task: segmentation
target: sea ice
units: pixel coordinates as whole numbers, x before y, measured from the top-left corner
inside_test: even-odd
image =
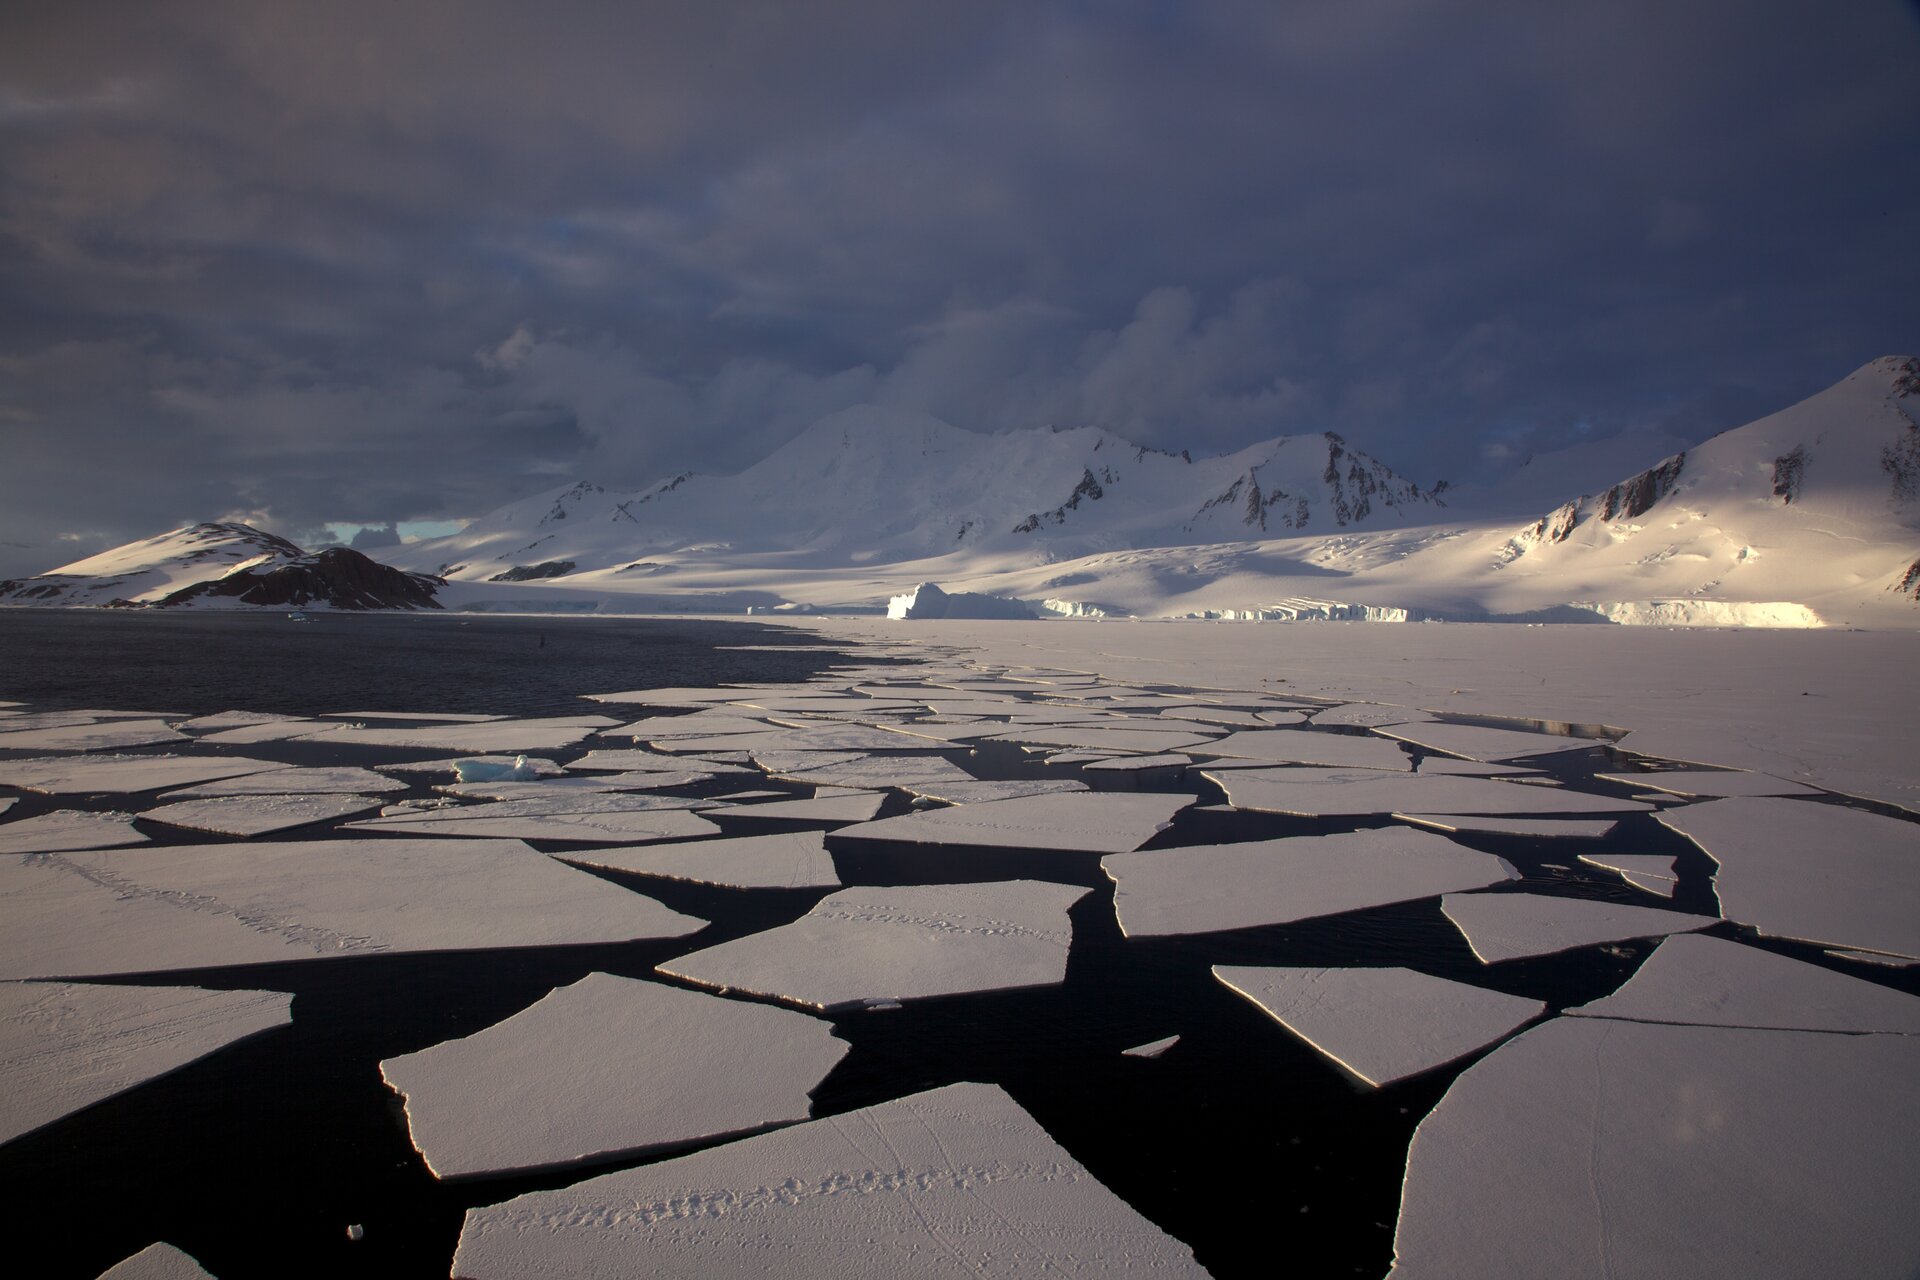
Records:
[[[192,1256],[167,1243],[157,1241],[100,1274],[97,1280],[214,1280]]]
[[[131,793],[151,791],[290,767],[281,763],[237,757],[193,757],[169,755],[121,755],[37,758],[0,761],[0,784],[51,794]]]
[[[872,818],[887,800],[883,792],[853,791],[808,799],[721,806],[712,811],[715,815],[731,819],[798,821],[832,823],[862,823]]]
[[[1547,838],[1597,839],[1607,836],[1619,824],[1612,820],[1555,819],[1530,817],[1515,818],[1396,812],[1391,815],[1397,819],[1448,832],[1512,835]]]
[[[1113,1195],[996,1085],[962,1083],[699,1152],[467,1211],[452,1271],[471,1280],[494,1280],[539,1275],[549,1280],[593,1280],[622,1275],[695,1275],[716,1280],[769,1274],[898,1278],[1035,1274],[1204,1276],[1190,1251]]]
[[[1474,761],[1498,762],[1607,746],[1606,741],[1460,724],[1431,723],[1380,727],[1374,731],[1385,736]]]
[[[234,710],[202,716],[176,723],[174,727],[198,734],[262,725],[310,725],[315,722],[306,717]]]
[[[756,757],[771,776],[815,786],[835,786],[856,789],[897,788],[905,789],[923,785],[949,785],[975,782],[972,776],[944,757],[887,755],[860,758],[840,763],[823,764],[806,768],[773,768],[764,758]],[[790,758],[794,753],[778,753]]]
[[[1493,894],[1448,894],[1442,901],[1442,911],[1455,925],[1483,964],[1549,954],[1603,942],[1654,937],[1706,928],[1719,923],[1716,918],[1650,908],[1522,892]]]
[[[368,839],[145,847],[138,850],[58,854],[43,860],[0,863],[0,979],[82,977],[402,952],[483,950],[682,937],[706,923],[535,852],[516,840]]]
[[[1305,711],[1288,709],[1275,709],[1255,712],[1259,721],[1267,726],[1282,727],[1304,724],[1308,718]]]
[[[1193,755],[1220,756],[1295,764],[1409,773],[1413,764],[1405,752],[1393,743],[1367,737],[1302,730],[1272,729],[1236,732],[1219,740],[1191,747]]]
[[[1423,757],[1415,766],[1418,774],[1481,777],[1510,777],[1529,776],[1538,772],[1521,766],[1469,761],[1434,755]]]
[[[569,763],[565,768],[571,772],[639,772],[652,771],[670,773],[695,768],[714,775],[754,773],[753,769],[734,763],[725,763],[679,755],[671,755],[639,749],[598,749],[588,751],[584,756]]]
[[[1920,998],[1741,943],[1695,935],[1678,935],[1666,938],[1621,988],[1606,997],[1564,1012],[1568,1015],[1667,1023],[1786,1030],[1920,1035]]]
[[[1121,1051],[1125,1056],[1151,1060],[1161,1057],[1182,1038],[1178,1034]]]
[[[1920,825],[1830,804],[1775,798],[1736,798],[1711,801],[1658,812],[1656,820],[1694,841],[1719,864],[1714,883],[1724,915],[1766,933],[1841,947],[1920,958]]]
[[[394,814],[347,824],[353,828],[407,835],[483,836],[510,839],[562,840],[619,844],[654,840],[681,839],[718,833],[720,828],[689,811],[717,807],[717,802],[669,797],[585,793],[538,799],[503,801]]]
[[[1273,722],[1262,720],[1256,713],[1230,708],[1188,705],[1164,706],[1158,713],[1163,720],[1190,720],[1198,723],[1230,727],[1253,728],[1269,727]]]
[[[562,766],[545,758],[526,756],[485,755],[471,758],[453,758],[380,764],[373,767],[382,772],[391,773],[423,773],[433,775],[443,775],[455,771],[456,765],[470,759],[513,766],[521,760],[540,777],[556,777],[567,771]],[[676,762],[675,768],[685,768],[684,762]]]
[[[611,738],[636,738],[653,740],[705,737],[730,734],[765,732],[770,726],[765,719],[741,713],[701,712],[683,716],[659,716],[628,723],[605,731],[601,736]]]
[[[648,740],[668,751],[700,753],[722,750],[745,750],[757,756],[772,751],[925,752],[947,748],[932,746],[926,736],[855,724],[821,722],[816,728],[764,728],[757,732],[681,738],[653,738]]]
[[[1116,884],[1115,907],[1123,932],[1130,937],[1207,933],[1292,922],[1480,887],[1519,878],[1516,870],[1502,858],[1465,848],[1437,834],[1397,827],[1345,833],[1121,854],[1102,859],[1101,867]]]
[[[282,767],[268,773],[245,775],[170,791],[163,797],[168,800],[202,799],[223,796],[339,793],[378,794],[407,790],[407,784],[367,769],[351,766]]]
[[[382,803],[378,798],[355,795],[327,794],[270,794],[229,796],[180,801],[144,811],[139,816],[142,820],[235,836],[252,836],[292,829],[378,809]]]
[[[108,986],[61,983],[0,983],[0,1070],[8,1084],[0,1094],[0,1143],[8,1142],[123,1091],[169,1073],[241,1039],[290,1022],[291,995],[264,991],[218,991],[189,987]]]
[[[510,765],[489,759],[466,759],[456,760],[453,767],[457,780],[462,783],[501,782],[509,781],[518,782],[531,781],[541,776],[537,767],[524,755],[517,755]]]
[[[1071,933],[1067,910],[1090,891],[1081,887],[1022,880],[990,883],[850,888],[822,899],[804,916],[791,924],[691,953],[657,966],[660,972],[720,990],[738,990],[826,1010],[873,1000],[899,1000],[1060,984],[1064,979]]]
[[[1397,775],[1382,771],[1296,768],[1226,771],[1211,765],[1202,774],[1222,787],[1235,808],[1308,816],[1338,816],[1402,812],[1493,815],[1645,812],[1651,807],[1639,802],[1558,789],[1524,786],[1501,780],[1451,776]]]
[[[151,719],[74,725],[65,727],[15,730],[9,724],[7,732],[0,732],[0,750],[22,750],[90,752],[156,744],[184,742],[191,740],[162,719]]]
[[[798,832],[750,837],[661,844],[628,849],[606,847],[557,855],[572,863],[730,888],[837,889],[842,885],[824,845],[823,832]]]
[[[127,813],[60,810],[0,825],[0,855],[22,855],[118,847],[147,843],[150,838],[133,827],[133,815]]]
[[[246,745],[303,738],[330,727],[323,721],[294,718],[282,721],[264,722],[205,733],[198,738],[199,742],[227,746]]]
[[[574,775],[543,777],[533,781],[464,782],[438,785],[433,790],[455,797],[500,800],[537,799],[573,793],[606,794],[623,792],[676,789],[708,781],[717,776],[702,770],[685,770],[671,773],[646,771],[618,774]]]
[[[670,707],[675,706],[702,706],[727,702],[752,691],[741,687],[717,688],[698,688],[677,687],[582,695],[589,700],[612,704]]]
[[[1007,780],[979,781],[969,779],[950,783],[912,784],[903,788],[917,796],[955,805],[1021,798],[1031,796],[1083,792],[1090,790],[1085,783],[1072,780]]]
[[[0,797],[0,814],[4,814],[9,809],[16,803],[16,797]]]
[[[1134,729],[1098,727],[1055,726],[1051,727],[1023,727],[985,735],[988,740],[1045,746],[1158,753],[1196,747],[1201,744],[1213,745],[1211,735],[1176,729]]]
[[[1685,796],[1718,797],[1804,796],[1822,794],[1818,788],[1779,779],[1766,774],[1743,771],[1687,771],[1674,771],[1596,774],[1599,779]]]
[[[1637,888],[1668,898],[1673,897],[1678,885],[1675,858],[1660,855],[1608,854],[1581,854],[1578,859],[1592,865],[1619,873],[1626,882]]]
[[[1301,1039],[1368,1085],[1380,1087],[1430,1070],[1481,1050],[1547,1011],[1545,1003],[1443,979],[1404,968],[1213,967],[1215,978],[1265,1011]]]
[[[1575,1017],[1553,1019],[1522,1034],[1464,1072],[1418,1128],[1409,1151],[1395,1246],[1394,1280],[1426,1280],[1683,1276],[1705,1280],[1816,1276],[1905,1280],[1920,1271],[1920,1244],[1911,1228],[1912,1206],[1920,1196],[1920,1146],[1912,1139],[1920,1107],[1920,1038],[1885,1035],[1843,1035],[1658,1025]]]
[[[1191,757],[1178,753],[1144,756],[1110,757],[1086,763],[1083,768],[1092,771],[1126,772],[1144,770],[1184,767],[1192,763]]]
[[[1369,703],[1349,703],[1332,707],[1313,713],[1313,723],[1318,726],[1335,725],[1369,727],[1418,724],[1435,721],[1436,717],[1424,711]]]
[[[403,1098],[411,1140],[437,1178],[452,1178],[549,1168],[680,1146],[807,1119],[810,1092],[851,1047],[833,1036],[830,1025],[805,1014],[668,987],[659,983],[595,973],[553,992],[520,1013],[472,1035],[380,1062],[381,1077]]]
[[[438,712],[434,713],[419,713],[380,711],[326,713],[326,718],[360,721],[369,720],[386,720],[408,722],[457,724],[495,722],[510,718],[500,714]]]
[[[1195,802],[1190,795],[1151,793],[1045,795],[961,805],[945,809],[914,813],[841,829],[833,834],[835,839],[865,839],[953,845],[1011,847],[1084,852],[1117,853],[1136,849],[1169,823],[1177,812]]]
[[[453,751],[478,755],[485,753],[516,753],[566,748],[590,736],[598,729],[620,723],[612,718],[590,715],[450,723],[410,727],[366,727],[352,724],[308,735],[305,740],[351,746],[370,746]]]

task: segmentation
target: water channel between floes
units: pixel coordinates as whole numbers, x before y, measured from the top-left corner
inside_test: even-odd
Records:
[[[1116,921],[1113,885],[1092,853],[837,841],[827,844],[847,885],[898,885],[1036,879],[1081,886],[1064,984],[833,1013],[831,1023],[852,1048],[813,1094],[813,1116],[831,1116],[961,1080],[998,1083],[1099,1180],[1221,1275],[1382,1275],[1389,1267],[1408,1141],[1470,1058],[1381,1089],[1366,1088],[1212,976],[1211,966],[1399,966],[1545,1002],[1553,1013],[1616,990],[1655,944],[1629,941],[1494,965],[1481,964],[1435,898],[1232,932],[1128,940]],[[20,1237],[42,1246],[45,1277],[90,1277],[157,1239],[182,1247],[218,1277],[313,1275],[446,1277],[465,1209],[661,1158],[619,1160],[536,1175],[438,1182],[411,1146],[400,1101],[380,1080],[379,1061],[476,1032],[594,971],[656,980],[663,960],[798,920],[822,894],[807,890],[731,890],[601,870],[596,875],[712,923],[694,936],[664,942],[351,958],[129,976],[114,982],[293,992],[292,1021],[0,1147],[0,1175]],[[281,618],[18,613],[0,616],[0,696],[36,709],[149,709],[181,717],[235,709],[301,715],[362,711],[567,715],[606,710],[578,696],[626,689],[828,679],[857,666],[864,689],[925,690],[924,668],[892,651],[831,650],[803,632],[738,624],[601,619],[324,617],[304,627]],[[1708,857],[1645,813],[1629,813],[1597,841],[1463,833],[1457,843],[1507,859],[1523,878],[1496,888],[1717,915]],[[1400,825],[1387,815],[1308,819],[1236,810],[1196,766],[1108,773],[1003,741],[944,753],[974,778],[1078,780],[1097,790],[1175,792],[1197,797],[1144,847],[1165,850]],[[1595,735],[1591,748],[1528,759],[1541,784],[1624,798],[1642,791],[1594,776],[1646,768]],[[391,765],[450,753],[281,741],[232,750],[288,764]],[[1657,899],[1578,859],[1585,852],[1672,856],[1678,881],[1672,900]],[[18,799],[7,822],[61,809],[134,810],[162,803],[155,795],[49,796],[0,788]],[[1713,931],[1829,966],[1818,948],[1762,939],[1723,923]],[[821,823],[762,821],[746,826],[720,815],[723,836],[823,829]],[[429,800],[445,776],[398,772],[409,788],[382,801]],[[209,843],[218,837],[147,823],[154,845]],[[740,775],[695,783],[683,793],[710,797],[742,790]],[[356,838],[331,822],[260,839]],[[751,785],[799,799],[813,788],[768,777]],[[915,812],[911,795],[893,790],[877,817]],[[1123,1050],[1178,1035],[1160,1058],[1127,1057]],[[1874,979],[1915,992],[1920,980],[1901,970]],[[563,763],[607,742],[589,741],[546,756]],[[1365,727],[1308,727],[1310,732],[1372,738]],[[532,841],[562,858],[586,845]],[[593,1106],[621,1106],[618,1081]],[[1168,686],[1131,686],[1148,695],[1195,692]],[[928,654],[945,671],[965,655]],[[635,718],[674,710],[631,706]]]

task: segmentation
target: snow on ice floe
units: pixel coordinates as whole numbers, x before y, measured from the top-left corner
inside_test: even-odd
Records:
[[[1273,729],[1237,732],[1215,741],[1193,746],[1190,750],[1195,755],[1232,757],[1281,763],[1409,773],[1413,764],[1405,752],[1395,744],[1367,737],[1299,730]]]
[[[1274,727],[1294,726],[1306,723],[1308,713],[1304,710],[1284,709],[1261,710],[1254,714],[1262,724]]]
[[[1426,1072],[1481,1050],[1546,1012],[1545,1003],[1439,978],[1404,968],[1212,967],[1216,979],[1257,1006],[1306,1043],[1369,1086],[1380,1087]]]
[[[192,1256],[167,1243],[157,1241],[100,1274],[97,1280],[214,1280]]]
[[[133,815],[127,813],[60,810],[0,825],[0,855],[23,855],[118,847],[147,843],[150,838],[133,827]]]
[[[316,722],[307,717],[236,710],[230,710],[177,722],[174,727],[197,734],[210,733],[238,728],[268,725],[311,725]]]
[[[752,803],[748,805],[729,805],[716,808],[711,812],[716,816],[733,819],[796,821],[831,823],[865,823],[877,813],[888,797],[882,792],[849,791],[818,796],[812,799]]]
[[[1518,785],[1504,780],[1446,776],[1398,775],[1382,771],[1310,768],[1217,770],[1211,765],[1202,775],[1222,787],[1234,808],[1306,816],[1337,816],[1390,813],[1507,815],[1646,812],[1652,807],[1644,803],[1563,789]]]
[[[1213,741],[1210,734],[1189,732],[1178,729],[1136,729],[1068,726],[1007,728],[1003,726],[989,726],[1000,731],[981,736],[987,740],[1040,746],[1097,749],[1111,753],[1115,751],[1157,753],[1193,748]]]
[[[561,749],[579,743],[602,727],[617,725],[618,721],[601,715],[519,719],[479,722],[459,722],[407,727],[371,727],[347,725],[306,735],[304,740],[336,745],[442,750],[470,753],[514,753]]]
[[[715,989],[736,990],[826,1010],[878,1000],[900,1001],[927,997],[1056,985],[1064,980],[1072,929],[1066,912],[1091,890],[1082,887],[1024,881],[889,887],[852,887],[826,897],[794,923],[691,953],[657,966],[660,972]]]
[[[570,772],[618,772],[625,773],[653,771],[667,773],[681,772],[691,768],[715,775],[754,773],[753,769],[737,764],[704,760],[681,755],[671,755],[640,749],[596,749],[569,763],[565,768]]]
[[[164,798],[168,800],[200,799],[225,796],[313,794],[381,794],[407,789],[407,784],[368,769],[351,766],[295,766],[199,784],[167,792]]]
[[[144,847],[136,850],[58,854],[43,860],[0,862],[0,979],[84,977],[407,952],[483,950],[674,938],[696,932],[705,922],[537,853],[517,840],[367,839]]]
[[[719,828],[689,810],[720,807],[716,801],[671,797],[600,793],[578,793],[553,797],[491,802],[438,809],[403,812],[347,824],[352,828],[406,835],[486,836],[494,838],[560,840],[621,844],[652,840],[679,839],[718,833]]]
[[[1846,948],[1920,958],[1920,825],[1830,804],[1778,798],[1732,798],[1659,811],[1657,821],[1691,839],[1719,864],[1714,883],[1724,915],[1765,933]]]
[[[1679,886],[1675,858],[1660,855],[1608,854],[1581,854],[1579,860],[1600,868],[1617,872],[1628,884],[1659,896],[1671,898]]]
[[[9,809],[16,803],[16,797],[0,797],[0,814],[4,814]]]
[[[281,763],[237,757],[193,757],[169,755],[117,755],[105,756],[55,757],[0,761],[0,783],[47,794],[138,793],[287,768]]]
[[[1431,723],[1377,727],[1374,731],[1384,736],[1478,762],[1500,762],[1607,746],[1600,740],[1461,724]]]
[[[1704,771],[1683,770],[1678,771],[1595,774],[1598,779],[1688,797],[1780,797],[1818,795],[1823,793],[1817,788],[1783,780],[1761,773],[1742,771]]]
[[[1426,711],[1368,703],[1349,703],[1320,710],[1313,714],[1313,723],[1318,726],[1334,725],[1368,727],[1412,725],[1436,721],[1436,717]]]
[[[1044,795],[969,804],[889,818],[835,831],[834,839],[888,840],[912,843],[1030,848],[1047,850],[1116,853],[1130,851],[1149,841],[1182,809],[1194,803],[1193,796],[1155,793],[1089,793]]]
[[[1120,854],[1104,858],[1100,866],[1115,883],[1115,907],[1123,933],[1130,937],[1208,933],[1292,922],[1482,887],[1518,878],[1518,872],[1502,858],[1465,848],[1437,834],[1405,828],[1381,828],[1356,832]]]
[[[1177,1034],[1121,1051],[1124,1056],[1150,1060],[1160,1058],[1182,1038]]]
[[[1186,720],[1204,724],[1228,727],[1257,728],[1270,726],[1273,722],[1263,720],[1257,713],[1230,708],[1189,705],[1174,705],[1161,708],[1158,715],[1164,720]]]
[[[1089,771],[1126,772],[1156,769],[1182,768],[1192,763],[1190,756],[1177,753],[1143,756],[1110,757],[1088,762],[1083,767]]]
[[[1396,812],[1391,815],[1396,819],[1447,832],[1510,835],[1546,838],[1599,839],[1611,833],[1618,824],[1612,820],[1557,819],[1533,817],[1503,817]]]
[[[1013,780],[979,781],[968,779],[952,783],[909,784],[904,789],[917,796],[954,805],[977,803],[1044,795],[1084,792],[1089,790],[1085,783],[1072,780]]]
[[[1431,776],[1508,777],[1536,776],[1539,772],[1521,766],[1463,760],[1440,756],[1426,756],[1416,764],[1416,773]]]
[[[306,737],[329,728],[328,723],[320,720],[288,719],[287,720],[243,725],[228,729],[205,733],[196,738],[199,742],[225,746],[248,745],[297,739]]]
[[[21,750],[89,752],[158,744],[190,741],[188,735],[180,733],[163,719],[99,722],[58,727],[15,730],[10,723],[6,732],[0,732],[0,750]]]
[[[1741,943],[1690,934],[1669,937],[1644,961],[1631,979],[1613,994],[1564,1012],[1568,1015],[1681,1024],[1786,1030],[1920,1035],[1920,998]]]
[[[651,717],[607,729],[600,736],[610,738],[630,738],[656,740],[705,737],[743,733],[765,732],[771,727],[766,719],[741,712],[698,712],[689,715]]]
[[[1659,909],[1520,892],[1493,894],[1448,894],[1442,901],[1442,910],[1484,964],[1544,955],[1605,942],[1654,937],[1706,928],[1719,923],[1717,918]]]
[[[471,1280],[495,1280],[539,1274],[552,1280],[601,1280],[614,1276],[696,1275],[717,1280],[780,1273],[916,1279],[948,1276],[1107,1275],[1205,1276],[1188,1248],[1153,1225],[1101,1184],[999,1087],[964,1082],[691,1154],[467,1211],[452,1271]]]
[[[661,844],[629,849],[607,847],[558,855],[571,863],[729,888],[836,889],[843,887],[820,832],[797,832],[749,837]]]
[[[808,1118],[809,1094],[851,1047],[833,1036],[831,1025],[805,1014],[597,972],[551,993],[520,1013],[474,1034],[380,1062],[381,1077],[403,1098],[411,1140],[437,1178],[454,1178],[567,1166],[741,1134]]]
[[[1920,1145],[1911,1140],[1920,1109],[1920,1041],[1913,1037],[1742,1030],[1562,1017],[1528,1030],[1464,1072],[1418,1128],[1410,1148],[1395,1244],[1394,1280],[1684,1276],[1706,1280],[1815,1276],[1904,1279],[1920,1271],[1920,1240],[1911,1229],[1912,1206],[1920,1196]]]
[[[868,789],[962,784],[976,781],[971,775],[942,756],[889,756],[861,757],[843,762],[782,768],[774,767],[771,757],[754,756],[770,776],[810,785]],[[793,762],[797,753],[776,753],[786,762]]]
[[[374,797],[346,794],[317,793],[313,794],[243,795],[186,800],[149,809],[139,814],[140,819],[190,829],[237,836],[264,835],[380,809],[382,801]]]
[[[291,995],[264,991],[219,991],[188,987],[104,986],[78,983],[0,983],[0,1066],[8,1085],[0,1094],[0,1143],[8,1142],[98,1102],[180,1068],[241,1039],[290,1022]]]

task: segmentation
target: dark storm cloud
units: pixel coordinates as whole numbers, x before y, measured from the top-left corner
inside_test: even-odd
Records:
[[[825,412],[865,400],[923,408],[979,430],[1094,420],[1146,443],[1221,450],[1284,431],[1338,429],[1423,481],[1579,438],[1639,428],[1702,436],[1812,391],[1878,354],[1920,347],[1913,231],[1920,25],[1902,5],[1467,4],[1420,0],[1288,5],[446,4],[289,6],[254,4],[9,5],[0,36],[0,573],[28,571],[185,520],[247,514],[288,532],[463,516],[579,473],[617,484],[748,463]]]

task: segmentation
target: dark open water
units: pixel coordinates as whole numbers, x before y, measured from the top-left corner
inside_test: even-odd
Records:
[[[951,998],[832,1019],[853,1050],[814,1094],[818,1117],[964,1079],[1000,1083],[1101,1180],[1224,1276],[1377,1276],[1387,1270],[1407,1141],[1466,1061],[1384,1090],[1364,1090],[1209,975],[1211,964],[1398,964],[1567,1006],[1599,997],[1629,977],[1649,942],[1483,967],[1431,900],[1299,924],[1166,940],[1124,940],[1097,856],[1011,851],[952,858],[904,847],[835,851],[850,884],[1036,877],[1092,887],[1073,915],[1074,943],[1063,987]],[[608,878],[715,923],[695,937],[665,943],[324,961],[146,976],[127,981],[294,991],[293,1022],[0,1148],[0,1179],[17,1252],[31,1242],[53,1250],[44,1277],[89,1277],[158,1238],[178,1244],[223,1278],[300,1276],[446,1277],[464,1209],[621,1167],[439,1184],[409,1146],[399,1102],[379,1081],[378,1061],[484,1028],[594,970],[645,978],[662,959],[797,919],[818,894],[704,889],[609,873]],[[324,616],[304,627],[279,615],[131,615],[0,611],[0,696],[47,708],[125,708],[196,714],[232,709],[302,713],[368,710],[565,714],[602,709],[576,695],[627,688],[801,679],[848,659],[810,649],[807,634],[750,624],[643,620]],[[1509,858],[1527,877],[1512,888],[1714,912],[1705,855],[1638,814],[1602,843],[1463,836],[1461,842]],[[1375,824],[1187,811],[1152,847],[1321,833]],[[1577,853],[1601,849],[1678,855],[1684,884],[1670,905],[1576,862]],[[980,777],[1096,777],[999,747],[953,758]],[[1627,793],[1590,775],[1628,762],[1597,746],[1547,759],[1559,776],[1606,795]],[[330,749],[326,759],[367,765],[445,753]],[[1204,780],[1172,772],[1130,785],[1222,796]],[[260,744],[245,755],[318,763],[312,745]],[[1120,1050],[1177,1033],[1181,1042],[1156,1062],[1123,1057]],[[9,819],[74,804],[25,794]],[[160,844],[217,839],[153,824]],[[143,807],[155,798],[113,796],[92,807]],[[1816,948],[1762,943],[1824,964]],[[1912,976],[1865,975],[1912,989]]]

